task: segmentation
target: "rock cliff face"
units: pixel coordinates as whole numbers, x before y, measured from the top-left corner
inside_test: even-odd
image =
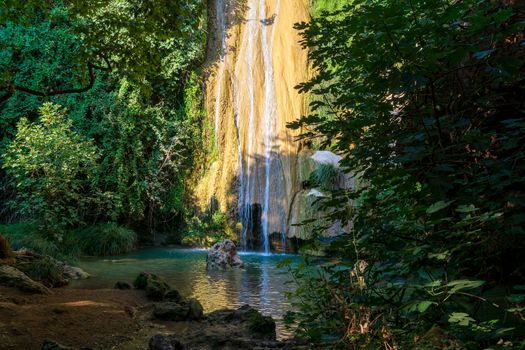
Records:
[[[300,95],[294,87],[308,78],[307,52],[300,47],[298,31],[293,28],[295,23],[308,20],[308,10],[306,0],[212,0],[210,8],[210,33],[214,33],[209,40],[208,65],[209,75],[206,86],[206,109],[215,140],[215,156],[197,186],[196,191],[201,209],[211,205],[241,222],[238,232],[242,249],[271,250],[286,250],[290,244],[287,234],[297,237],[291,228],[295,218],[301,217],[296,201],[302,190],[302,181],[308,176],[310,156],[301,152],[299,143],[294,141],[298,133],[287,128],[287,123],[295,120],[306,113],[305,95]]]

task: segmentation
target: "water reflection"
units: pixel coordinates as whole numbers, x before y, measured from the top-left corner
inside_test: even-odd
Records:
[[[90,259],[81,261],[80,266],[92,275],[91,279],[76,282],[72,284],[72,288],[112,288],[116,281],[126,281],[131,282],[142,271],[148,271],[162,276],[173,287],[187,297],[193,297],[200,300],[206,312],[212,311],[224,308],[235,308],[245,304],[249,304],[259,309],[263,314],[270,315],[277,321],[279,337],[285,337],[290,335],[290,331],[286,329],[282,323],[282,315],[292,307],[283,294],[294,288],[293,283],[288,283],[292,277],[284,270],[277,267],[278,263],[285,258],[297,261],[298,257],[293,255],[281,254],[241,253],[241,257],[245,263],[245,268],[241,270],[219,271],[206,271],[206,252],[202,250],[189,250],[160,248],[144,250],[125,256],[113,259]]]

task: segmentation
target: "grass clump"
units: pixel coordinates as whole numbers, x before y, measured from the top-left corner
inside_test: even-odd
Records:
[[[32,279],[40,282],[47,287],[53,288],[67,285],[68,281],[64,277],[64,271],[53,259],[45,255],[42,259],[34,259],[36,260],[17,262],[16,267],[27,275]]]
[[[309,183],[312,187],[316,187],[322,190],[332,190],[336,188],[338,181],[339,174],[339,170],[332,164],[321,164],[309,175]]]
[[[83,254],[94,256],[105,256],[125,254],[130,252],[135,248],[137,240],[137,236],[135,232],[129,229],[120,226],[115,223],[105,223],[88,227],[78,232],[78,243]]]

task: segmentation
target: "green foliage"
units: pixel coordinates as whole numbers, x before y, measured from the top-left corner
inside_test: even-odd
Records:
[[[309,182],[312,187],[317,187],[323,190],[331,190],[335,189],[338,182],[339,174],[339,170],[332,164],[321,164],[310,174],[309,178]]]
[[[508,341],[520,344],[519,331],[514,337],[507,327],[524,327],[520,322],[511,326],[501,303],[484,296],[495,285],[507,286],[519,282],[524,272],[524,156],[525,126],[522,104],[525,70],[521,32],[525,26],[523,6],[487,1],[366,1],[362,0],[334,13],[316,17],[311,22],[297,25],[317,73],[299,88],[314,95],[310,114],[290,126],[304,130],[303,139],[317,138],[343,156],[342,167],[360,176],[360,188],[334,192],[320,204],[329,210],[329,220],[353,221],[353,231],[332,244],[342,258],[366,263],[365,269],[343,260],[322,267],[320,273],[309,279],[298,270],[300,311],[296,316],[305,335],[320,343],[362,348],[383,348],[386,344],[403,348],[419,347],[416,340],[438,324],[448,342],[440,347],[503,348]],[[493,303],[500,305],[492,320],[485,320],[476,311],[478,307]]]
[[[333,0],[310,0],[310,12],[312,17],[319,17],[326,13],[333,13],[340,10],[344,8],[344,6],[352,3],[352,0],[339,0],[335,1]]]
[[[187,229],[183,236],[182,242],[185,244],[195,245],[203,247],[210,247],[215,243],[225,238],[232,238],[227,234],[228,230],[227,223],[227,218],[225,214],[219,211],[212,212],[207,212],[200,216],[196,215],[189,220]]]
[[[2,56],[18,62],[13,66],[0,65],[0,87],[8,93],[13,90],[28,93],[28,88],[47,94],[88,86],[93,77],[104,72],[114,72],[128,77],[143,87],[145,92],[151,92],[150,77],[160,73],[170,79],[180,81],[180,74],[188,59],[199,53],[203,44],[205,2],[201,0],[180,1],[172,0],[157,2],[150,2],[122,0],[100,1],[58,1],[34,0],[21,2],[8,0],[0,9],[0,23],[9,29],[29,30],[31,41],[13,40],[1,41]],[[33,52],[28,52],[19,49],[42,44],[37,42],[39,33],[34,31],[35,27],[50,30],[48,34],[54,34],[56,24],[63,24],[65,20],[67,25],[57,31],[65,29],[72,40],[61,44],[52,37],[43,35],[43,44],[52,49],[59,48],[58,53],[67,55],[64,68],[69,70],[70,78],[62,80],[55,79],[55,84],[43,80],[41,84],[22,84],[19,74],[20,58],[23,63],[28,56],[35,57]],[[52,59],[53,70],[60,67],[60,60]],[[69,53],[61,48],[70,48]],[[45,52],[52,55],[55,50]],[[44,60],[38,62],[45,65]],[[21,40],[24,36],[17,35]]]
[[[73,131],[71,122],[66,119],[64,111],[57,106],[48,103],[43,105],[40,111],[40,119],[38,123],[29,123],[27,119],[23,119],[18,123],[16,137],[7,147],[2,157],[3,166],[11,177],[17,191],[18,197],[14,205],[24,216],[40,219],[46,229],[60,239],[61,231],[65,228],[82,222],[82,214],[86,207],[94,203],[96,198],[85,194],[91,186],[96,168],[97,150],[92,143]]]
[[[83,254],[91,256],[110,256],[123,254],[131,252],[135,247],[137,240],[137,236],[132,230],[121,227],[114,223],[106,223],[92,226],[80,230],[77,236],[80,248]]]
[[[143,3],[123,0],[86,2],[82,1],[40,1],[14,2],[7,0],[0,10],[0,131],[0,147],[10,144],[17,134],[17,125],[23,117],[32,122],[37,119],[42,104],[50,101],[68,110],[61,115],[71,132],[97,148],[96,162],[83,167],[78,180],[85,181],[78,190],[86,204],[77,213],[61,212],[59,226],[76,226],[107,221],[117,221],[147,234],[158,230],[175,231],[182,223],[188,198],[185,188],[188,175],[201,147],[200,129],[203,118],[201,81],[193,69],[203,58],[206,39],[204,27],[207,22],[204,2],[200,0],[181,2]],[[12,185],[0,199],[3,210],[1,220],[24,219],[31,216],[41,221],[41,215],[28,206],[31,214],[17,206],[7,212],[7,202],[21,196],[20,189]],[[51,95],[47,97],[17,89],[11,92],[12,84],[38,91],[58,91],[82,88],[90,83],[89,65],[93,67],[94,77],[92,86],[82,92]],[[10,173],[0,172],[0,183],[16,184]]]

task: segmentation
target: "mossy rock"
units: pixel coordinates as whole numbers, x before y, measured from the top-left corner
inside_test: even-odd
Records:
[[[138,289],[145,290],[147,297],[155,301],[159,301],[163,300],[170,289],[170,286],[161,278],[154,274],[143,272],[137,276],[134,282],[134,287]]]
[[[249,316],[248,321],[248,326],[249,330],[265,338],[271,339],[275,337],[276,331],[276,326],[275,322],[272,317],[263,315],[256,310],[252,309]]]
[[[22,261],[18,260],[15,267],[26,274],[32,279],[40,282],[47,287],[53,288],[65,286],[68,282],[64,275],[64,269],[60,266],[51,258],[47,256],[43,256],[42,258],[26,261]]]

